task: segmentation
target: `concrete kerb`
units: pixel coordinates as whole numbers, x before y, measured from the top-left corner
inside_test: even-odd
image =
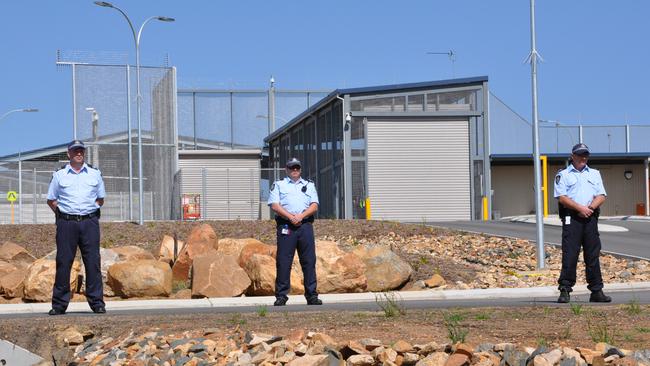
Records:
[[[600,222],[598,223],[598,227],[599,231],[604,232],[625,232],[629,231],[627,228],[619,226],[608,224],[603,224],[601,220],[607,220],[611,218],[602,217]],[[500,219],[512,222],[518,222],[536,224],[536,217],[533,215],[525,215],[521,216],[504,217]],[[562,222],[560,221],[559,217],[554,216],[552,217],[548,217],[543,219],[544,225],[557,226],[562,226]]]
[[[275,298],[270,296],[252,297],[185,299],[128,300],[122,301],[109,301],[106,305],[107,311],[150,310],[195,309],[233,307],[271,306]],[[522,288],[506,288],[454,290],[399,291],[395,293],[400,300],[407,301],[430,300],[454,300],[531,298],[552,297],[557,296],[558,291],[556,286],[546,286],[544,287]],[[350,293],[346,294],[324,294],[320,296],[326,304],[364,302],[374,302],[381,299],[381,293]],[[46,314],[52,306],[48,303],[29,303],[27,304],[0,304],[0,315],[15,314]],[[650,290],[650,282],[638,282],[634,283],[624,283],[606,284],[606,293],[614,293],[624,291],[643,291]],[[68,312],[80,312],[89,313],[90,310],[86,302],[73,302],[68,308]],[[305,301],[303,295],[291,295],[287,304],[292,305],[297,304],[304,305]],[[590,293],[586,285],[574,286],[573,295],[584,295]]]

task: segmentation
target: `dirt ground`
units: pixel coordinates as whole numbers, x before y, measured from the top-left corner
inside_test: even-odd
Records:
[[[227,314],[209,313],[169,315],[101,315],[49,317],[45,316],[12,318],[0,317],[0,339],[4,339],[46,357],[57,349],[56,333],[71,325],[89,329],[98,337],[121,337],[132,331],[139,335],[155,328],[171,333],[200,328],[215,328],[226,334],[238,329],[284,336],[297,329],[327,333],[340,341],[372,337],[389,344],[401,339],[414,343],[438,342],[449,343],[451,339],[449,332],[466,333],[466,341],[471,344],[508,342],[533,347],[544,345],[553,347],[558,345],[592,347],[595,343],[603,341],[625,349],[646,349],[650,343],[650,307],[633,303],[623,305],[593,306],[587,304],[581,305],[549,306],[541,305],[523,308],[506,308],[409,310],[404,314],[388,318],[384,312],[351,311],[291,313],[270,308],[259,308],[257,312]],[[370,240],[395,233],[403,237],[419,236],[434,236],[453,233],[420,225],[405,225],[392,222],[373,221],[317,220],[315,224],[316,237],[323,239],[336,239],[343,245],[362,238]],[[141,226],[131,223],[102,223],[102,247],[136,245],[155,252],[164,235],[176,235],[183,241],[196,223],[186,222],[155,222]],[[0,225],[0,239],[12,241],[24,247],[38,258],[54,250],[54,225]],[[209,221],[220,237],[244,238],[253,237],[270,244],[275,244],[273,221],[242,222],[238,221]],[[476,270],[469,266],[447,265],[444,257],[424,263],[416,256],[393,249],[416,268],[415,279],[423,279],[438,271],[449,281],[463,281],[473,277]],[[453,318],[458,322],[453,328],[448,321]]]

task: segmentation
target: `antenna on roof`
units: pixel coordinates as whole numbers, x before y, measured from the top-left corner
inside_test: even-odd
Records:
[[[440,55],[447,55],[451,63],[452,71],[452,78],[455,78],[455,67],[456,53],[452,50],[447,51],[449,52],[428,52],[425,54]]]

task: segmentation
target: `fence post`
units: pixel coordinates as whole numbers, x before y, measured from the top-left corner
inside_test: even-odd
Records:
[[[201,168],[202,174],[202,191],[201,196],[203,201],[201,207],[202,214],[201,215],[202,219],[207,219],[207,200],[206,173],[206,168]]]
[[[36,168],[33,168],[33,191],[32,195],[33,217],[33,223],[36,224],[37,222],[37,205],[36,200],[37,180],[37,175]],[[22,222],[22,210],[21,210],[19,222],[23,223]]]

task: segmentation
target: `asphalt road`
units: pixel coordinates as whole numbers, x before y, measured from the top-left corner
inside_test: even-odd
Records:
[[[602,251],[629,257],[635,257],[650,260],[650,221],[603,220],[599,223],[625,227],[630,231],[624,232],[605,232],[601,231],[600,235],[602,244]],[[433,222],[427,223],[433,226],[449,228],[464,231],[520,238],[536,241],[536,224],[499,220],[497,221],[463,221]],[[546,244],[561,245],[561,226],[544,225],[544,240]]]
[[[101,317],[108,316],[112,317],[129,316],[141,314],[146,315],[160,315],[210,313],[255,313],[264,308],[269,312],[285,312],[289,313],[311,311],[382,311],[376,302],[361,301],[352,303],[348,302],[342,303],[326,303],[321,306],[310,306],[299,304],[275,307],[271,303],[267,305],[247,306],[229,306],[206,308],[160,309],[124,310],[111,311],[106,315],[95,315],[89,311],[67,312],[64,318],[84,316]],[[498,308],[512,308],[534,306],[568,307],[570,304],[560,304],[556,302],[557,296],[551,297],[525,297],[509,299],[481,299],[461,300],[457,299],[441,300],[411,300],[399,303],[407,309],[429,309],[493,307]],[[580,303],[591,306],[598,306],[635,303],[650,304],[650,291],[618,291],[609,293],[613,299],[611,304],[588,303],[588,295],[578,295],[572,296],[572,303]],[[52,319],[45,313],[28,313],[26,314],[6,314],[0,315],[0,319],[33,318]]]

